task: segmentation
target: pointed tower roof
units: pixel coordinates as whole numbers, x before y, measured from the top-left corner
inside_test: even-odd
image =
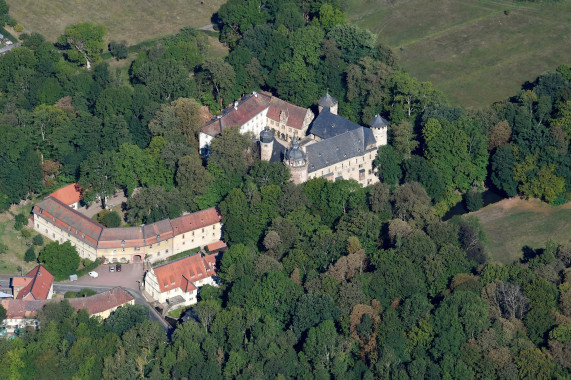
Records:
[[[298,142],[295,136],[292,142],[292,147],[286,151],[285,156],[285,161],[288,165],[293,166],[301,166],[305,165],[306,160],[306,156],[302,149],[300,149]]]
[[[326,107],[330,108],[335,105],[338,104],[338,100],[337,99],[333,97],[327,92],[326,95],[318,100],[318,105],[325,108]]]
[[[388,126],[388,121],[382,117],[378,114],[377,114],[373,120],[371,120],[369,124],[371,128],[383,128]]]

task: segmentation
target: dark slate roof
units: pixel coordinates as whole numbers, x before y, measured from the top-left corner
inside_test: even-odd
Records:
[[[300,165],[304,165],[306,161],[306,156],[302,149],[300,148],[296,137],[294,137],[292,143],[292,147],[285,152],[285,160],[289,161],[294,163],[294,166]]]
[[[324,140],[344,133],[353,130],[360,128],[360,126],[340,116],[331,113],[328,108],[324,108],[315,119],[311,125],[309,133],[319,137]]]
[[[286,148],[286,147],[281,144],[277,139],[274,139],[272,154],[270,159],[270,163],[281,162],[283,162],[285,156]]]
[[[326,95],[318,100],[318,105],[322,107],[326,107],[329,108],[337,104],[338,102],[338,100],[330,95],[329,93],[326,93]]]
[[[365,153],[377,150],[376,141],[372,132],[369,128],[359,127],[360,128],[349,131],[326,140],[317,142],[306,147],[308,164],[308,174],[329,166],[336,163],[355,157],[361,156]]]
[[[263,143],[270,143],[274,138],[272,131],[270,130],[268,126],[266,126],[264,130],[261,132],[260,133],[260,141]]]
[[[388,121],[379,115],[377,114],[374,119],[370,121],[369,125],[373,128],[383,128],[388,126]]]

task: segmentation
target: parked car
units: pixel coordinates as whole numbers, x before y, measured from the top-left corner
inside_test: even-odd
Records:
[[[98,277],[98,273],[96,271],[92,271],[88,273],[89,276],[93,278],[97,278]]]
[[[116,264],[116,272],[121,272],[121,264]]]
[[[113,272],[115,271],[115,267],[114,265],[110,265],[109,268],[109,272]]]

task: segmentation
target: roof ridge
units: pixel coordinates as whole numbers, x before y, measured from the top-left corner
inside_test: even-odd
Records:
[[[64,203],[53,197],[49,195],[43,200],[49,199],[48,198],[54,201],[68,210],[84,219],[94,224],[103,229],[107,227],[99,223],[94,220],[87,217],[78,211],[70,207]]]

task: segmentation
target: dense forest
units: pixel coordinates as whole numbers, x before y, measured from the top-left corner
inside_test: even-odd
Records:
[[[555,205],[567,202],[571,189],[569,141],[571,134],[571,67],[563,65],[523,86],[521,92],[484,110],[466,110],[448,105],[444,96],[428,82],[420,82],[401,69],[392,51],[376,42],[372,34],[347,23],[338,1],[309,0],[269,1],[229,0],[216,14],[221,40],[232,49],[225,59],[205,59],[209,46],[203,33],[186,28],[141,50],[127,71],[113,69],[101,58],[106,30],[93,24],[70,25],[55,46],[38,34],[22,35],[23,44],[0,58],[0,209],[47,193],[63,184],[78,181],[89,204],[121,190],[130,196],[126,206],[126,223],[137,225],[216,205],[224,215],[225,237],[229,247],[219,262],[220,288],[203,287],[194,317],[168,335],[138,307],[123,308],[103,323],[73,311],[64,303],[51,305],[40,312],[41,329],[11,341],[0,340],[0,372],[11,378],[128,378],[300,378],[315,379],[432,378],[547,379],[571,376],[571,245],[546,242],[545,249],[529,252],[520,262],[504,266],[488,262],[483,245],[485,237],[476,219],[458,218],[443,222],[440,217],[463,197],[470,211],[482,207],[481,191],[490,187],[507,196],[537,197]],[[259,161],[255,141],[232,128],[213,141],[209,158],[201,159],[196,146],[205,105],[214,113],[246,93],[260,89],[307,108],[327,91],[340,100],[339,114],[364,125],[378,112],[390,121],[390,145],[380,148],[376,164],[381,182],[364,189],[355,182],[316,179],[295,187],[285,166]],[[125,57],[124,51],[112,44],[117,59]]]

